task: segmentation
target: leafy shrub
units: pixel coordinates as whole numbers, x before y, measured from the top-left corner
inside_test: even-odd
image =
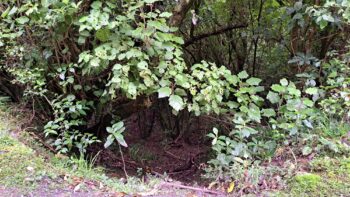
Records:
[[[246,102],[237,102],[236,107],[237,111],[232,110],[232,120],[234,128],[228,136],[220,133],[218,129],[214,128],[212,133],[208,134],[212,141],[212,148],[217,157],[209,161],[210,166],[206,169],[209,174],[215,174],[219,177],[223,178],[226,174],[232,174],[228,177],[240,177],[238,170],[233,170],[232,166],[252,166],[257,162],[266,160],[274,156],[274,152],[280,147],[290,144],[295,145],[300,144],[302,147],[299,154],[303,155],[308,155],[314,152],[318,154],[329,151],[334,153],[343,154],[348,152],[349,148],[338,140],[329,139],[328,133],[331,128],[339,130],[343,127],[347,127],[345,123],[341,123],[334,127],[330,125],[329,118],[334,118],[335,113],[326,114],[326,111],[320,110],[317,106],[322,105],[335,97],[321,94],[329,91],[324,87],[304,87],[303,91],[298,89],[294,83],[285,79],[281,79],[279,84],[273,84],[265,99],[258,97],[259,103],[264,103],[268,100],[273,108],[269,108],[263,109],[263,105],[252,105],[248,104],[250,108],[245,108]],[[339,110],[347,110],[346,104],[341,101],[337,101],[337,103],[341,102]],[[237,94],[237,101],[247,101],[240,98],[241,94]],[[347,135],[347,129],[345,129],[339,136]],[[266,123],[262,127],[253,123]],[[256,93],[254,91],[250,97],[254,97]],[[337,117],[343,117],[338,111]],[[240,87],[236,92],[240,92]],[[337,137],[334,133],[332,137]]]
[[[54,111],[55,119],[54,121],[50,121],[45,125],[44,132],[46,136],[50,135],[56,136],[54,144],[60,152],[65,153],[69,151],[74,147],[78,148],[80,153],[84,154],[87,146],[93,143],[98,141],[96,137],[89,133],[81,133],[78,129],[78,127],[85,124],[83,117],[86,115],[86,111],[89,110],[89,106],[91,106],[91,102],[84,101],[76,101],[76,97],[73,95],[68,95],[67,97],[53,102],[52,106]]]
[[[346,119],[350,116],[349,111],[349,100],[350,102],[349,96],[350,92],[349,90],[350,80],[349,76],[350,72],[349,68],[347,65],[346,60],[333,59],[329,63],[324,64],[324,69],[326,74],[325,79],[325,83],[323,89],[329,94],[327,98],[323,100],[320,104],[324,110],[335,118]]]
[[[319,40],[324,41],[323,33],[329,36],[333,31],[349,24],[349,1],[329,1],[323,5],[310,6],[300,1],[290,3],[291,7],[283,6],[276,1],[266,1],[269,13],[263,23],[279,23],[270,18],[285,17],[277,29],[289,30],[291,34],[288,38],[279,38],[278,44],[270,42],[270,34],[279,34],[279,31],[261,33],[260,20],[255,25],[254,18],[251,30],[233,35],[230,31],[230,53],[221,57],[228,58],[231,63],[232,47],[237,55],[237,69],[196,58],[192,62],[186,59],[185,40],[178,34],[179,28],[170,26],[173,14],[157,0],[99,1],[33,1],[29,0],[18,2],[6,0],[1,3],[0,39],[0,72],[11,85],[15,84],[22,96],[49,119],[44,128],[45,135],[51,138],[54,146],[61,152],[77,151],[82,155],[86,154],[87,147],[92,144],[103,141],[106,149],[115,142],[124,147],[128,146],[123,136],[125,129],[123,121],[135,112],[139,112],[166,101],[175,115],[185,110],[194,115],[213,114],[224,116],[231,123],[226,130],[214,128],[208,135],[212,140],[212,147],[216,157],[210,161],[206,172],[217,174],[218,179],[226,180],[236,176],[241,180],[247,167],[258,166],[260,162],[272,158],[278,148],[289,145],[297,147],[297,153],[305,156],[326,151],[341,153],[347,151],[344,144],[329,138],[335,135],[342,138],[346,133],[350,102],[348,54],[337,54],[326,56],[327,51],[321,51],[320,57],[315,57],[311,54],[318,44],[305,50],[295,45],[297,35],[312,28],[307,42],[310,46],[315,32],[319,30]],[[273,85],[255,76],[258,44],[259,39],[264,39],[263,46],[283,45],[292,41],[290,65],[298,67],[298,72],[305,80],[294,80],[294,72],[290,69],[292,77],[279,79]],[[226,10],[226,6],[230,1],[213,2],[214,12],[220,16],[219,8]],[[192,13],[191,38],[201,38],[192,35],[198,19],[195,9]],[[262,171],[259,167],[250,171],[255,183]],[[240,47],[244,48],[243,53],[247,53],[254,46],[254,58],[241,54]],[[252,77],[243,68],[252,62]],[[250,36],[253,40],[249,50],[246,38]],[[234,38],[238,34],[241,39],[241,44],[235,43]],[[287,53],[274,48],[277,58],[280,53]],[[320,43],[328,49],[331,43]],[[340,126],[332,126],[333,122],[339,122]],[[261,14],[249,12],[254,17]],[[205,1],[207,7],[212,2]],[[276,13],[270,12],[276,8]],[[217,35],[220,31],[211,34]]]
[[[167,20],[172,14],[156,9],[147,11],[155,1],[134,0],[121,3],[121,7],[107,1],[94,1],[90,4],[81,2],[77,3],[68,1],[61,2],[53,1],[38,3],[28,1],[20,5],[16,5],[7,0],[4,4],[8,9],[2,15],[1,25],[3,29],[0,39],[2,44],[9,48],[3,52],[6,59],[18,57],[13,67],[2,67],[14,77],[17,84],[24,85],[26,95],[47,103],[42,107],[52,110],[53,120],[48,122],[45,128],[45,135],[56,137],[54,144],[60,152],[67,152],[74,147],[78,148],[80,153],[84,153],[87,146],[98,141],[94,135],[99,131],[85,132],[88,126],[95,122],[101,122],[107,114],[128,114],[123,111],[111,111],[110,105],[114,102],[135,100],[137,98],[146,98],[157,93],[159,98],[168,98],[169,104],[176,113],[181,110],[186,109],[197,114],[214,112],[219,113],[224,107],[222,101],[228,98],[230,92],[235,90],[230,85],[237,83],[228,69],[210,63],[202,62],[194,65],[189,69],[182,57],[183,53],[180,45],[184,42],[182,38],[174,34],[176,28],[168,26]],[[122,137],[114,131],[109,131],[113,126],[106,129],[111,134],[107,139],[107,147],[115,138],[119,143],[126,144],[121,141]],[[18,48],[14,39],[29,39],[31,41]],[[33,32],[25,31],[28,26],[35,28]],[[16,29],[11,28],[16,23]],[[58,29],[54,33],[51,29]]]

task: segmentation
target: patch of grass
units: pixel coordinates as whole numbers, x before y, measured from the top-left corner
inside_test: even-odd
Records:
[[[49,187],[65,187],[66,184],[71,184],[74,178],[78,178],[82,180],[94,181],[112,190],[131,194],[151,190],[162,180],[152,177],[150,177],[148,181],[144,182],[140,179],[132,177],[123,181],[121,179],[108,177],[105,173],[103,168],[98,167],[94,167],[94,159],[87,161],[82,158],[70,157],[70,158],[60,155],[52,156],[47,162],[41,157],[35,154],[35,151],[13,138],[9,136],[2,136],[0,139],[0,185],[11,188],[18,188],[22,192],[35,189],[43,178],[48,177],[54,184]],[[67,179],[65,183],[59,184],[53,180],[59,176],[64,177]]]
[[[20,143],[14,139],[10,137],[5,135],[0,137],[0,185],[7,187],[17,187],[19,186],[24,189],[28,189],[34,187],[36,183],[46,172],[46,166],[45,161],[41,158],[36,156],[33,150]]]
[[[289,182],[287,190],[278,193],[272,196],[312,196],[348,196],[350,193],[350,158],[342,157],[334,158],[324,157],[313,159],[313,161],[310,164],[312,173],[306,173],[297,175]]]
[[[130,177],[127,179],[121,178],[121,179],[114,177],[108,177],[105,172],[104,168],[98,167],[94,167],[93,162],[94,164],[94,157],[88,161],[82,158],[70,157],[60,158],[54,157],[51,162],[57,167],[64,170],[67,175],[74,177],[80,177],[87,180],[92,180],[98,182],[114,191],[122,192],[129,194],[141,193],[145,191],[149,191],[153,189],[162,180],[154,177],[148,177],[148,181],[146,182],[138,178],[134,177]]]
[[[149,191],[153,189],[161,180],[153,177],[149,177],[147,183],[140,179],[131,177],[123,180],[106,176],[103,168],[95,167],[94,164],[96,157],[86,160],[84,158],[70,157],[59,155],[54,155],[48,151],[30,135],[26,132],[21,132],[16,134],[16,138],[10,136],[16,121],[21,121],[16,118],[10,116],[9,113],[0,108],[0,185],[9,188],[14,188],[24,194],[27,192],[35,190],[40,184],[40,180],[47,180],[51,183],[46,187],[53,188],[65,188],[77,179],[82,180],[83,183],[81,189],[84,189],[84,181],[92,181],[101,185],[109,190],[133,194],[140,192]]]
[[[319,134],[323,135],[325,137],[329,137],[338,139],[340,137],[345,135],[350,129],[350,124],[349,124],[346,122],[340,121],[336,119],[324,117],[324,120],[322,125],[320,125],[320,130]]]
[[[333,173],[339,175],[350,176],[350,158],[345,157],[341,158],[342,157],[334,158],[327,157],[323,157],[321,158],[317,158],[313,160],[310,164],[311,166],[311,170],[316,172],[320,172]]]
[[[27,190],[33,189],[36,185],[37,181],[46,176],[46,166],[45,161],[41,158],[36,156],[34,150],[28,147],[21,143],[17,140],[10,136],[10,131],[15,128],[15,119],[8,112],[8,106],[5,110],[3,103],[0,106],[0,185],[7,187],[16,187],[22,190]]]
[[[0,137],[4,136],[9,134],[9,131],[14,128],[12,117],[11,119],[8,115],[8,114],[3,112],[2,109],[1,104],[0,107]]]
[[[316,174],[306,173],[304,174],[297,175],[294,177],[295,181],[294,184],[296,184],[296,187],[307,192],[313,192],[317,191],[317,189],[321,184],[322,178],[318,175]]]

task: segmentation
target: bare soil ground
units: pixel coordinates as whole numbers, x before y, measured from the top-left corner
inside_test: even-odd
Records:
[[[190,143],[185,141],[184,138],[173,139],[166,134],[160,127],[159,123],[156,123],[152,131],[150,136],[145,139],[140,136],[140,129],[137,125],[136,121],[137,117],[135,115],[127,121],[127,128],[125,134],[125,138],[129,146],[127,149],[123,149],[124,157],[124,161],[127,165],[128,173],[135,175],[138,169],[142,169],[143,173],[150,173],[156,175],[161,175],[165,174],[173,179],[189,183],[204,183],[205,181],[201,177],[202,170],[208,160],[210,152],[209,139],[205,136],[208,128],[208,124],[203,124],[204,119],[195,119],[189,131],[187,138],[190,139]],[[118,149],[111,148],[106,150],[101,147],[95,147],[94,150],[102,150],[98,159],[98,164],[108,168],[111,172],[117,176],[123,175],[122,169],[123,165]]]

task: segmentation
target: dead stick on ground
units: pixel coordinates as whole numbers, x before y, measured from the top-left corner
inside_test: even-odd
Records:
[[[181,174],[185,172],[192,171],[194,170],[192,169],[187,169],[187,170],[172,172],[166,173],[169,175]]]
[[[295,165],[297,168],[298,164],[297,159],[292,149],[293,148],[289,148],[290,151],[293,157],[295,162]]]
[[[28,132],[33,138],[37,140],[42,144],[48,149],[51,151],[56,154],[57,153],[57,149],[56,151],[52,146],[49,145],[42,139],[34,133],[32,132]]]
[[[214,194],[219,195],[225,195],[225,193],[217,191],[209,190],[209,189],[193,187],[189,186],[181,185],[182,184],[170,183],[164,182],[159,186],[167,186],[179,188],[192,190],[196,191],[200,191],[201,192]]]
[[[165,153],[166,153],[172,157],[179,160],[186,161],[186,160],[175,155],[169,151],[166,151],[165,149]]]

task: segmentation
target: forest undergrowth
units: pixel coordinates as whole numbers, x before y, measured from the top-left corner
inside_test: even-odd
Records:
[[[124,192],[128,194],[151,195],[165,191],[163,187],[172,188],[167,192],[188,192],[198,195],[337,196],[348,196],[350,131],[350,0],[261,0],[257,1],[237,0],[67,0],[1,0],[0,8],[0,100],[2,104],[1,167],[2,184],[5,189],[16,187],[39,186],[47,180],[69,182],[78,178],[73,190],[86,186],[88,192],[101,191],[99,184],[108,188],[102,192]],[[17,174],[11,166],[13,159],[22,161]],[[48,160],[52,167],[44,165]]]

